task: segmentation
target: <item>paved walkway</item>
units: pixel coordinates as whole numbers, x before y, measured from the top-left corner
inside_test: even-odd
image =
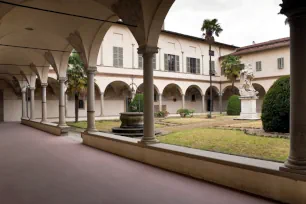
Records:
[[[0,123],[0,203],[7,204],[100,204],[157,204],[191,204],[195,203],[202,204],[263,204],[274,203],[259,198],[218,186],[196,180],[149,166],[84,146],[70,137],[56,137],[16,123]]]

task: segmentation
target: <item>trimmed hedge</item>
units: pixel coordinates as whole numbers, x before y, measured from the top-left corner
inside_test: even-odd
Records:
[[[266,95],[263,102],[262,112],[262,116],[263,128],[266,132],[274,132],[289,133],[290,106],[290,76],[285,76],[278,79],[272,86]]]
[[[241,109],[241,102],[238,95],[234,95],[230,97],[228,102],[227,111],[227,115],[234,115],[232,116],[240,115]]]

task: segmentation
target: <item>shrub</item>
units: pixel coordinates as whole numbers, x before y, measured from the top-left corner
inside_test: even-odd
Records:
[[[241,109],[241,102],[239,98],[239,96],[235,95],[234,95],[230,97],[228,103],[227,110],[227,114],[230,115],[234,115],[232,116],[239,115],[240,115]]]
[[[263,127],[266,132],[276,132],[289,133],[290,103],[290,76],[285,76],[278,79],[272,86],[266,95],[263,102],[262,113],[262,117]]]
[[[177,114],[181,114],[179,115],[184,118],[188,116],[193,117],[193,113],[196,111],[189,109],[179,109],[178,111],[177,109]]]
[[[143,112],[144,105],[144,101],[143,94],[136,94],[133,100],[129,105],[128,110],[130,112]]]
[[[165,111],[160,111],[155,113],[155,117],[160,118],[164,118],[168,116],[169,114],[169,112]]]

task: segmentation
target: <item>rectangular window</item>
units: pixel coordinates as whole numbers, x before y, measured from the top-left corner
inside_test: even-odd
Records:
[[[187,72],[190,73],[196,74],[200,74],[200,59],[192,58],[187,57]]]
[[[215,65],[215,61],[211,61],[211,75],[214,76],[216,75]]]
[[[85,109],[85,107],[84,100],[79,100],[79,109]]]
[[[256,70],[257,72],[262,71],[262,63],[263,62],[259,61],[257,62],[256,63]]]
[[[277,59],[278,65],[278,69],[284,69],[284,58],[279,58]]]
[[[113,66],[116,67],[122,68],[123,66],[123,48],[121,47],[113,47]]]
[[[144,63],[143,57],[140,53],[138,56],[138,65],[139,69],[143,69]],[[156,54],[153,55],[152,65],[154,70],[156,70]]]
[[[178,72],[180,71],[180,67],[179,56],[167,54],[165,54],[164,57],[164,61],[165,71],[174,72]]]

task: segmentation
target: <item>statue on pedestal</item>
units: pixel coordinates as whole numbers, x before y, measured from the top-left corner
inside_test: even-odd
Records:
[[[240,76],[240,91],[239,89],[240,94],[241,106],[241,110],[240,117],[236,119],[241,120],[259,120],[258,113],[257,115],[256,108],[256,102],[258,98],[257,95],[258,95],[258,91],[256,91],[252,84],[252,80],[254,79],[254,75],[251,64],[249,64],[241,71]]]
[[[240,76],[240,84],[241,84],[239,92],[240,92],[240,96],[243,97],[257,98],[258,93],[259,92],[255,90],[252,84],[252,80],[254,79],[254,74],[252,69],[252,65],[250,64],[249,64],[241,71]]]

